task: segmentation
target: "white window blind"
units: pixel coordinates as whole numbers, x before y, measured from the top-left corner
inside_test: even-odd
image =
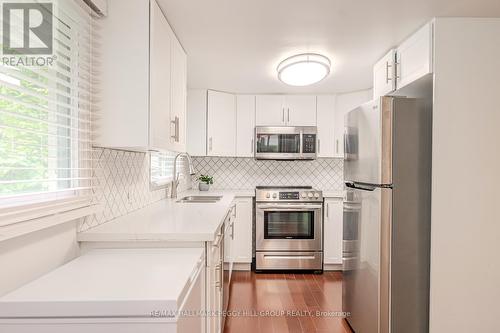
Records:
[[[93,86],[95,75],[95,40],[94,19],[89,8],[79,0],[51,1],[54,5],[53,23],[54,27],[53,53],[57,57],[52,66],[10,66],[0,63],[0,226],[16,222],[31,217],[26,215],[32,208],[35,213],[41,207],[50,208],[45,212],[55,212],[66,209],[69,204],[90,204],[92,192],[91,116],[95,92]],[[19,215],[20,207],[24,215]]]
[[[150,182],[153,187],[162,187],[166,185],[173,180],[173,177],[175,153],[167,152],[159,153],[161,152],[150,152]],[[179,167],[179,158],[177,167]]]

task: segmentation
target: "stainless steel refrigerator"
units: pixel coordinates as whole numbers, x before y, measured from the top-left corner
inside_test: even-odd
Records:
[[[346,319],[355,333],[403,333],[428,332],[431,180],[431,150],[432,122],[431,111],[425,100],[397,97],[382,97],[350,111],[345,117],[345,153],[344,176],[346,184],[346,199],[344,205],[343,250],[344,279],[343,286],[343,310],[351,313]]]

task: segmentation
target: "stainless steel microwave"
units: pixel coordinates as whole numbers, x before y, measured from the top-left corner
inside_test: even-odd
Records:
[[[257,126],[255,129],[255,159],[261,159],[284,160],[309,160],[316,159],[317,151],[316,143],[317,127],[296,126],[292,127],[277,127]]]

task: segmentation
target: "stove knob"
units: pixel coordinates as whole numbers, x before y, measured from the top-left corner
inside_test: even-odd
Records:
[[[303,192],[302,191],[301,196],[302,198],[306,198],[307,197],[307,193]]]
[[[313,193],[308,193],[308,197],[311,198],[313,198]]]
[[[275,193],[273,193],[272,198],[275,199],[277,198],[277,194]]]
[[[317,198],[321,197],[320,196],[318,192],[316,192],[315,194],[314,192],[314,197]]]
[[[266,193],[266,198],[270,198],[270,193]]]

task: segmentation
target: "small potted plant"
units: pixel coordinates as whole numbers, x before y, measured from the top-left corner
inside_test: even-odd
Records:
[[[202,191],[208,191],[210,187],[210,184],[213,184],[213,177],[208,175],[200,175],[198,179],[199,181],[199,190]]]

